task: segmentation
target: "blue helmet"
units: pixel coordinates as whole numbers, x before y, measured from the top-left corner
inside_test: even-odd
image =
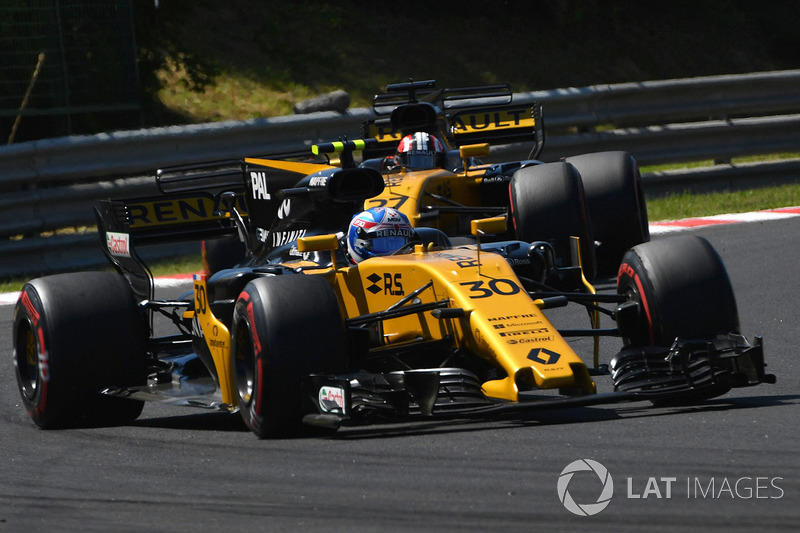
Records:
[[[362,212],[353,217],[349,226],[346,238],[347,251],[352,259],[357,263],[371,257],[386,255],[394,253],[416,237],[415,233],[406,215],[392,208],[384,207],[376,207]]]

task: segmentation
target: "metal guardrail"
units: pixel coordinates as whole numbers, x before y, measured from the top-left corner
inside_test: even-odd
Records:
[[[540,99],[546,102],[546,125],[550,128],[557,127],[610,125],[625,127],[733,118],[777,115],[800,112],[800,70],[756,73],[744,75],[727,75],[594,86],[546,91],[546,97],[542,98],[540,93],[515,94],[515,101]]]
[[[95,224],[90,206],[99,198],[147,195],[156,191],[151,176],[155,168],[212,160],[236,158],[271,152],[289,152],[344,135],[353,138],[360,136],[362,121],[375,117],[371,109],[359,109],[345,113],[323,112],[306,115],[105,133],[91,136],[57,138],[0,147],[0,277],[31,273],[87,267],[105,263],[94,234],[40,236],[63,228]],[[643,165],[709,160],[725,162],[734,156],[800,151],[800,70],[596,86],[514,94],[515,103],[538,101],[543,105],[547,139],[541,158],[546,161],[593,151],[628,150]],[[797,163],[780,162],[742,166],[718,165],[713,168],[643,175],[646,191],[725,186],[762,184],[759,176],[769,177],[769,183],[799,179]],[[508,145],[494,148],[492,160],[527,158],[531,146]]]

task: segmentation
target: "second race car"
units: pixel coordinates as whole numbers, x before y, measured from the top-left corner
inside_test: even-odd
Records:
[[[381,193],[364,201],[364,208],[387,206],[404,213],[414,227],[435,227],[451,237],[468,236],[471,219],[507,215],[510,228],[495,237],[499,240],[549,240],[562,256],[568,253],[570,236],[581,236],[584,272],[588,279],[614,275],[626,249],[649,240],[647,213],[638,166],[627,152],[608,152],[578,155],[548,164],[536,159],[544,146],[544,127],[539,104],[515,104],[509,85],[437,89],[433,80],[387,85],[386,92],[376,96],[372,105],[377,118],[364,122],[364,140],[325,143],[313,146],[313,156],[326,158],[321,165],[302,162],[280,158],[248,158],[246,162],[252,181],[250,196],[266,205],[258,211],[274,215],[291,203],[289,199],[279,206],[260,189],[260,177],[292,173],[319,177],[324,168],[356,166],[352,152],[360,150],[363,156],[359,166],[380,172],[387,187]],[[494,145],[512,143],[529,147],[528,158],[489,164],[481,162]],[[274,219],[270,216],[253,221],[263,239],[277,238],[270,231],[283,235],[286,230],[269,227]]]

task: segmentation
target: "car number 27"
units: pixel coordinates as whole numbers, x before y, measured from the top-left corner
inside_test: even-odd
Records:
[[[394,196],[387,198],[380,198],[370,199],[365,202],[370,206],[368,207],[390,207],[396,209],[400,209],[401,206],[408,200],[408,196]]]
[[[521,289],[514,281],[507,279],[500,278],[498,279],[493,279],[487,282],[482,280],[465,282],[461,282],[460,285],[465,286],[469,286],[469,295],[471,299],[485,298],[496,294],[504,296],[513,295],[519,293]]]

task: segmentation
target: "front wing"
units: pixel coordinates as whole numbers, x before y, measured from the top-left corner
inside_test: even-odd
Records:
[[[604,369],[595,372],[609,376],[614,380],[615,392],[572,395],[542,395],[535,392],[520,394],[518,402],[496,401],[484,395],[478,378],[462,368],[437,368],[377,373],[362,372],[337,376],[313,375],[305,380],[306,396],[318,412],[303,417],[306,424],[334,429],[342,426],[381,421],[403,421],[415,419],[442,420],[498,417],[548,409],[581,407],[628,402],[649,401],[659,405],[686,405],[722,394],[733,388],[776,382],[775,375],[765,373],[762,342],[758,336],[752,346],[739,335],[709,340],[678,340],[668,349],[627,349],[612,360],[610,372]]]

